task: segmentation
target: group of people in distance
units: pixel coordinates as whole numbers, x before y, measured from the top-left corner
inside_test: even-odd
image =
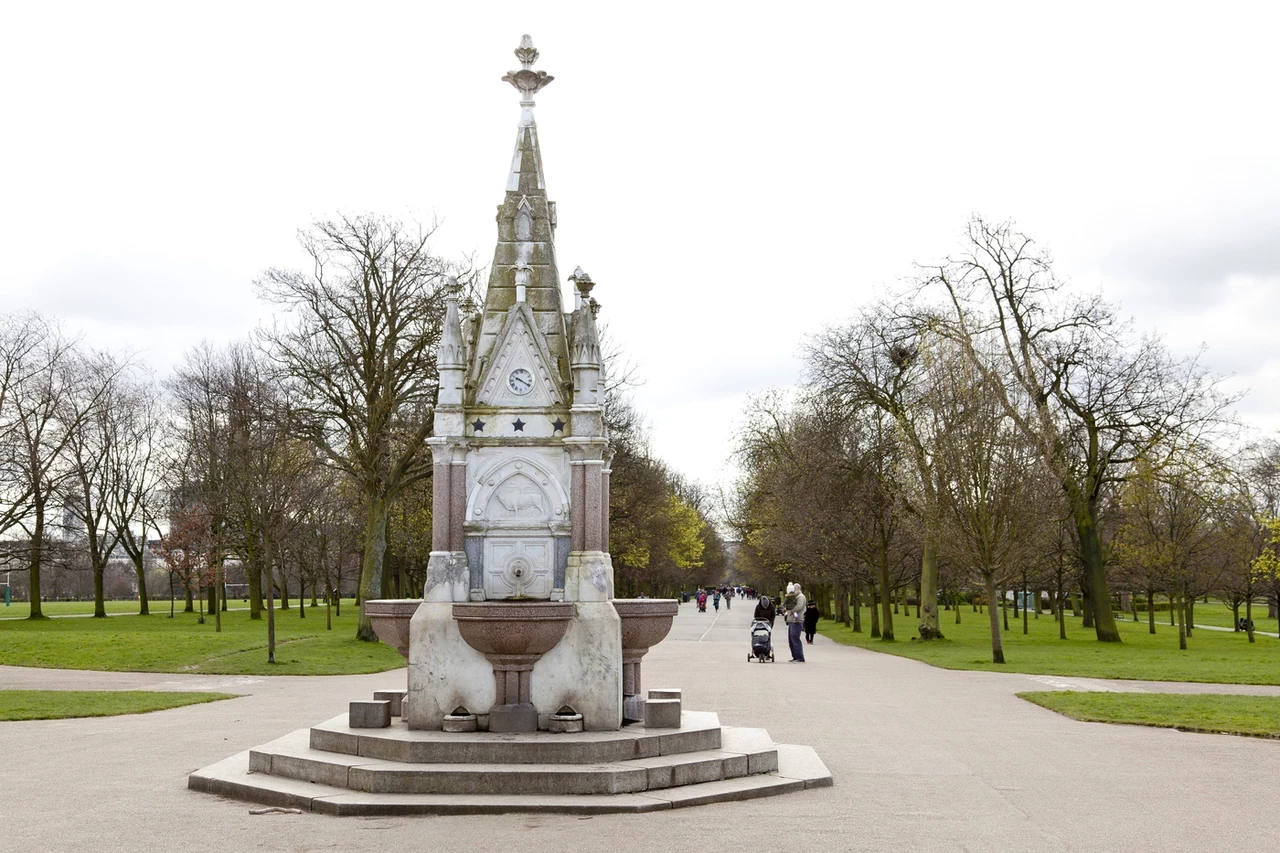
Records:
[[[785,594],[781,601],[781,611],[788,629],[788,644],[792,657],[790,662],[805,663],[804,645],[811,645],[816,634],[819,612],[816,603],[807,600],[798,583],[788,583]],[[733,597],[756,597],[755,589],[726,586],[718,588],[699,588],[693,596],[699,612],[705,612],[709,600],[717,613],[723,599],[726,609],[730,609]],[[767,596],[759,596],[753,615],[753,620],[767,621],[772,630],[778,612],[778,605]],[[805,642],[800,641],[803,632]]]
[[[805,663],[804,644],[811,644],[816,633],[819,612],[816,603],[808,601],[798,583],[788,583],[781,607],[785,623],[788,627],[788,643],[792,657],[790,662]],[[752,618],[767,621],[772,629],[777,612],[777,606],[766,595],[759,600]],[[800,639],[802,631],[804,635],[804,643]]]
[[[705,612],[708,600],[712,601],[713,609],[717,612],[723,599],[726,609],[731,609],[731,603],[734,597],[742,596],[748,593],[754,594],[753,591],[731,586],[725,586],[718,588],[701,588],[696,591],[694,598],[699,612]],[[686,593],[684,600],[688,600]]]

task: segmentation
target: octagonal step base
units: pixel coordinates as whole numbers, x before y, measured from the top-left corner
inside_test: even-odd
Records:
[[[192,774],[188,780],[191,789],[265,805],[295,808],[327,814],[373,816],[447,814],[552,813],[584,814],[645,812],[776,795],[832,785],[831,777],[822,761],[810,747],[775,744],[778,768],[772,772],[630,793],[582,795],[541,793],[524,795],[502,794],[428,794],[355,792],[338,786],[249,771],[249,750]]]

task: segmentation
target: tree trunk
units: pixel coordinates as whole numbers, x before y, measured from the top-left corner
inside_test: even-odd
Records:
[[[34,508],[35,512],[35,519],[31,542],[29,566],[29,619],[37,620],[46,618],[42,612],[41,573],[43,554],[44,516],[44,506],[42,501],[37,501]]]
[[[140,551],[136,556],[132,556],[138,585],[139,605],[139,615],[149,615],[149,601],[147,589],[143,554]]]
[[[1155,612],[1154,605],[1154,590],[1147,590],[1148,606],[1148,614],[1149,634],[1156,634]]]
[[[1180,599],[1171,604],[1171,609],[1176,612],[1179,642],[1179,649],[1184,651],[1187,650],[1187,638],[1184,619],[1183,603]]]
[[[1246,622],[1245,624],[1248,642],[1253,643],[1255,642],[1251,613],[1252,613],[1252,594],[1246,600]]]
[[[275,630],[275,614],[274,603],[275,591],[274,587],[272,551],[269,543],[264,541],[264,553],[263,568],[267,590],[266,610],[267,614],[268,664],[275,664],[275,647],[276,643]]]
[[[185,598],[184,613],[188,613],[195,612],[194,602],[191,589],[184,582],[184,594]]]
[[[852,630],[857,633],[862,633],[861,606],[861,592],[860,585],[854,580],[851,593],[851,612]]]
[[[222,581],[223,576],[221,560],[214,564],[214,571],[212,591],[212,601],[215,620],[215,633],[221,633],[221,613],[224,608],[225,598],[225,587]]]
[[[918,601],[918,632],[921,640],[942,639],[943,635],[939,627],[937,607],[938,575],[937,552],[937,533],[930,522],[926,521],[925,540],[923,546],[921,576]]]
[[[1121,638],[1111,610],[1109,593],[1099,537],[1092,507],[1083,505],[1077,509],[1076,524],[1086,583],[1093,612],[1093,621],[1096,637],[1100,642],[1120,642]]]
[[[263,602],[261,556],[252,530],[246,530],[246,543],[245,568],[249,594],[250,620],[261,620]]]
[[[91,559],[94,564],[92,569],[93,573],[94,597],[94,609],[93,618],[106,618],[104,586],[104,567],[100,564],[96,556],[91,555]]]
[[[1065,609],[1066,603],[1060,581],[1057,599],[1059,638],[1062,640],[1067,640],[1065,614]]]
[[[1029,633],[1028,616],[1027,616],[1029,601],[1024,600],[1023,604],[1022,621],[1022,632],[1024,636]],[[1027,580],[1024,568],[1022,579],[1023,594],[1027,596]],[[1037,611],[1038,609],[1038,601],[1037,604]]]
[[[961,597],[959,591],[957,590],[954,595],[955,624],[961,624]]]
[[[880,625],[881,613],[881,606],[878,595],[878,591],[879,587],[873,583],[869,593],[870,615],[871,621],[870,638],[881,638],[881,629]]]
[[[366,493],[366,517],[364,533],[364,545],[359,588],[361,604],[356,639],[372,642],[379,642],[364,607],[364,601],[376,599],[381,584],[386,544],[388,502],[385,495]]]
[[[300,581],[298,597],[298,609],[300,619],[306,619],[306,607],[304,606],[305,588],[305,581],[300,574]]]
[[[1233,615],[1233,632],[1241,632],[1240,623],[1240,618],[1239,613],[1240,603],[1236,601],[1232,603],[1231,607]]]
[[[887,547],[881,546],[880,563],[881,609],[882,607],[880,630],[881,639],[885,641],[894,641],[894,634],[891,603],[892,593],[890,585]]]
[[[1196,600],[1193,596],[1186,600],[1186,607],[1185,620],[1187,637],[1194,638],[1194,611]]]
[[[993,664],[1005,664],[999,618],[995,607],[991,605],[996,595],[996,586],[994,574],[988,572],[984,577],[985,589],[989,604],[988,609]]]

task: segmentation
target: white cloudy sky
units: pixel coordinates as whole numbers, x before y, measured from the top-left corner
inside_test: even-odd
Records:
[[[595,278],[605,321],[648,379],[635,395],[648,415],[657,450],[678,469],[710,483],[726,478],[733,429],[749,392],[796,382],[800,340],[954,247],[969,214],[1009,218],[1052,249],[1062,276],[1104,291],[1178,352],[1209,344],[1208,364],[1250,391],[1241,411],[1266,430],[1280,427],[1280,359],[1275,346],[1280,278],[1280,70],[1275,3],[1059,3],[521,3],[249,3],[26,3],[0,7],[0,311],[28,306],[60,316],[94,342],[136,347],[163,374],[200,338],[221,342],[246,334],[267,315],[251,294],[251,280],[266,266],[294,264],[296,230],[336,210],[442,220],[436,248],[488,262],[518,115],[517,94],[501,81],[521,33],[531,33],[555,82],[538,97],[537,113],[550,193],[559,208],[558,252],[564,275],[580,264]]]

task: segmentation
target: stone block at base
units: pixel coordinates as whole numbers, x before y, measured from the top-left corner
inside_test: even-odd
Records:
[[[373,697],[375,701],[389,701],[391,709],[392,716],[399,717],[403,717],[403,702],[407,692],[406,690],[385,690],[381,691],[375,691]]]
[[[638,722],[643,722],[644,718],[644,714],[645,698],[640,695],[624,695],[623,704],[623,718],[625,721]]]
[[[673,688],[648,689],[648,698],[652,700],[663,699],[669,699],[682,700],[682,690]]]
[[[489,731],[498,733],[509,732],[535,732],[538,728],[538,712],[532,704],[511,704],[507,705],[494,705],[489,712]]]
[[[349,708],[349,725],[353,728],[385,728],[391,725],[391,702],[386,700],[375,700],[373,701],[351,701]]]
[[[681,701],[670,699],[649,699],[645,705],[645,725],[646,729],[661,728],[679,728],[681,724]]]

